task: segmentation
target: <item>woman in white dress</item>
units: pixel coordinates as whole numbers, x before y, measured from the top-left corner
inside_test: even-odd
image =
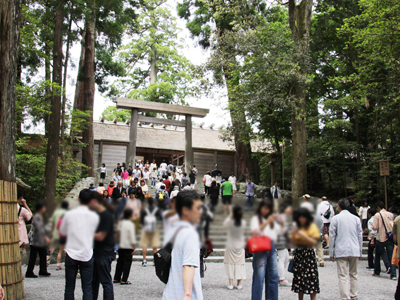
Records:
[[[237,180],[234,174],[235,173],[231,173],[230,178],[229,176],[228,181],[232,184],[233,188],[233,193],[235,194],[237,190],[236,183]]]
[[[245,257],[245,253],[244,249],[245,245],[245,239],[244,234],[246,226],[246,221],[242,219],[243,213],[241,206],[236,205],[233,209],[230,217],[227,218],[224,223],[224,226],[227,230],[227,244],[225,252],[224,263],[225,273],[229,281],[228,289],[232,290],[234,288],[233,283],[234,279],[238,280],[236,288],[240,291],[242,288],[241,281],[246,279]]]

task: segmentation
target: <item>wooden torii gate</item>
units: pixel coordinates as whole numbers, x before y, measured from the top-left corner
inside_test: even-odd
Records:
[[[126,109],[131,109],[131,114],[130,127],[129,144],[127,148],[126,159],[126,165],[133,165],[136,157],[136,147],[138,122],[142,122],[175,126],[185,127],[185,164],[186,172],[189,172],[193,163],[194,159],[192,143],[192,117],[196,117],[203,118],[209,113],[209,109],[200,108],[185,106],[146,101],[129,99],[127,98],[115,98],[114,100],[117,108]],[[185,120],[183,121],[171,120],[152,117],[139,116],[139,111],[148,112],[162,113],[174,115],[185,115]]]

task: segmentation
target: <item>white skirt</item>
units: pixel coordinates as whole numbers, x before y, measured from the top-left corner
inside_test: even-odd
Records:
[[[230,264],[224,263],[225,274],[228,279],[245,280],[246,278],[246,271],[245,264]]]

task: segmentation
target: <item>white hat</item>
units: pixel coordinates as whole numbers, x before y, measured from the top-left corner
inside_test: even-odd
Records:
[[[312,197],[308,194],[306,194],[302,196],[304,197],[302,198],[306,198],[309,199]]]

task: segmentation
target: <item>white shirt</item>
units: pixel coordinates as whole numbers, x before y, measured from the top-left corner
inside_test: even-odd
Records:
[[[312,203],[308,201],[304,201],[300,206],[300,207],[305,208],[311,212],[313,215],[315,211],[314,206]]]
[[[367,207],[361,206],[359,210],[359,216],[360,216],[362,220],[367,219],[368,219],[368,208],[369,210],[370,206]]]
[[[165,218],[166,214],[170,212],[172,210],[167,210],[162,213],[163,220],[164,236],[166,236],[170,229],[171,229],[175,222],[179,220],[179,216],[176,212],[176,214],[169,217],[170,218]]]
[[[376,238],[377,234],[377,230],[373,230],[372,227],[372,226],[375,216],[373,216],[368,220],[367,225],[368,223],[368,229],[370,233],[370,237],[372,237]]]
[[[118,228],[120,231],[120,237],[119,248],[122,249],[133,249],[133,245],[136,245],[135,226],[133,222],[129,220],[124,219],[119,223]]]
[[[210,187],[211,187],[212,181],[212,177],[208,174],[206,174],[205,177],[206,181],[205,182],[205,186]]]
[[[157,171],[157,164],[155,163],[151,163],[150,166],[150,171],[153,171],[154,167]]]
[[[161,163],[160,167],[162,171],[166,171],[167,169],[167,164],[163,162],[164,163]]]
[[[183,266],[193,266],[195,269],[192,291],[192,300],[202,300],[203,298],[200,274],[200,245],[199,236],[193,225],[187,222],[181,221],[177,221],[173,226],[166,236],[165,243],[167,243],[172,237],[177,229],[182,226],[186,227],[181,230],[176,237],[171,257],[171,266],[169,278],[163,294],[163,300],[173,300],[182,299],[184,295],[183,278]]]
[[[148,187],[145,183],[145,185],[141,186],[142,190],[142,192],[148,192]]]
[[[155,187],[156,190],[159,190],[160,189],[163,184],[164,186],[164,183],[160,182],[158,182]]]
[[[317,210],[317,214],[322,217],[321,218],[324,224],[329,223],[330,223],[335,214],[334,211],[333,207],[326,199],[319,204]],[[325,218],[324,215],[328,208],[330,208],[331,212],[330,218],[328,219]]]
[[[60,228],[62,234],[67,236],[66,251],[69,257],[75,260],[86,262],[92,258],[93,254],[93,247],[94,235],[99,224],[100,219],[97,213],[90,211],[88,207],[83,205],[81,205],[76,208],[64,214],[63,221]]]
[[[257,215],[256,215],[252,217],[250,225],[251,226],[251,230],[252,232],[256,230],[260,233],[265,236],[267,236],[275,243],[276,243],[278,239],[278,235],[284,233],[284,229],[279,223],[275,222],[274,224],[274,228],[271,228],[271,225],[266,226],[262,232],[260,232],[260,225],[259,219]],[[266,219],[262,218],[262,222],[266,222]]]
[[[143,172],[143,175],[144,179],[149,179],[150,173],[151,172]]]
[[[234,176],[230,176],[228,180],[228,181],[232,183],[233,189],[235,192],[237,188],[236,187],[236,177]]]
[[[132,174],[134,178],[140,178],[141,174],[141,171],[139,170],[135,170],[137,169],[133,170]]]

